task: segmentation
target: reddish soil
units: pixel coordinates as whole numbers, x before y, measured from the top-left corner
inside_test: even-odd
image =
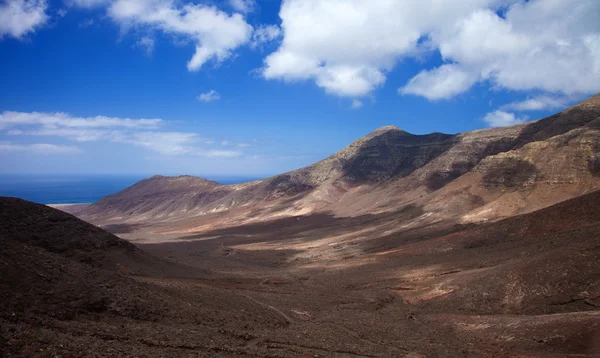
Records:
[[[485,225],[453,226],[441,224],[417,228],[402,226],[406,218],[422,215],[417,208],[407,208],[391,213],[342,218],[321,214],[290,218],[194,234],[165,242],[132,245],[62,212],[16,199],[0,199],[0,355],[4,357],[213,357],[404,357],[600,357],[600,209],[600,191],[525,215]],[[122,236],[139,239],[152,232],[122,225],[110,228]],[[161,241],[160,234],[144,242]]]

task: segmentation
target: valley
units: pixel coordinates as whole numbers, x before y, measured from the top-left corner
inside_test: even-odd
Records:
[[[332,156],[310,166],[267,179],[243,184],[225,185],[190,176],[149,178],[95,203],[72,212],[76,217],[52,208],[12,198],[0,198],[0,299],[0,354],[5,357],[27,356],[46,357],[239,357],[600,357],[600,174],[600,94],[581,103],[546,119],[514,126],[452,135],[437,134],[414,136],[395,127],[382,127]]]

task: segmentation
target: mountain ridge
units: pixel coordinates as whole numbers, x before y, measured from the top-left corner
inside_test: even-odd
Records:
[[[451,219],[460,221],[496,219],[530,211],[591,191],[600,185],[595,175],[600,171],[600,94],[549,117],[509,127],[487,129],[455,134],[434,133],[422,135],[410,134],[395,126],[384,126],[356,140],[338,152],[311,165],[272,177],[242,184],[224,185],[191,176],[168,177],[156,176],[137,183],[121,192],[101,199],[81,213],[82,218],[102,225],[112,221],[143,221],[151,218],[160,221],[169,221],[231,214],[231,220],[263,220],[276,216],[295,216],[323,210],[339,215],[355,215],[366,212],[388,210],[405,205],[419,204],[427,208],[437,220]],[[550,186],[571,185],[546,199]],[[493,205],[493,214],[482,216],[473,211],[490,209]],[[459,205],[456,209],[446,210],[453,205]]]

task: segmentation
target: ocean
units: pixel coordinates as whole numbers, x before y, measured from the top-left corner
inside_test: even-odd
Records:
[[[118,192],[147,177],[148,176],[48,176],[14,175],[0,175],[0,196],[16,197],[41,204],[93,203],[104,196]],[[256,180],[256,178],[232,177],[206,178],[224,184],[236,184]]]

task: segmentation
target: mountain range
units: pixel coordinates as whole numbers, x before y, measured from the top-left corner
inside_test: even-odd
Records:
[[[4,357],[125,357],[193,356],[198,357],[598,357],[600,353],[600,154],[600,94],[555,115],[534,122],[457,134],[413,135],[393,126],[381,127],[333,155],[307,167],[254,182],[227,186],[193,176],[150,177],[71,214],[15,198],[0,198],[0,355]]]
[[[352,143],[337,153],[310,166],[262,180],[236,185],[225,185],[192,176],[167,177],[157,176],[144,180],[118,193],[103,198],[85,210],[79,217],[97,224],[151,222],[182,231],[197,231],[220,224],[228,226],[321,212],[337,216],[351,216],[394,211],[408,206],[421,208],[422,215],[414,219],[421,225],[443,222],[464,223],[486,222],[529,212],[600,189],[600,94],[550,117],[509,127],[488,129],[452,135],[436,133],[425,135],[413,135],[393,126],[382,127]]]

